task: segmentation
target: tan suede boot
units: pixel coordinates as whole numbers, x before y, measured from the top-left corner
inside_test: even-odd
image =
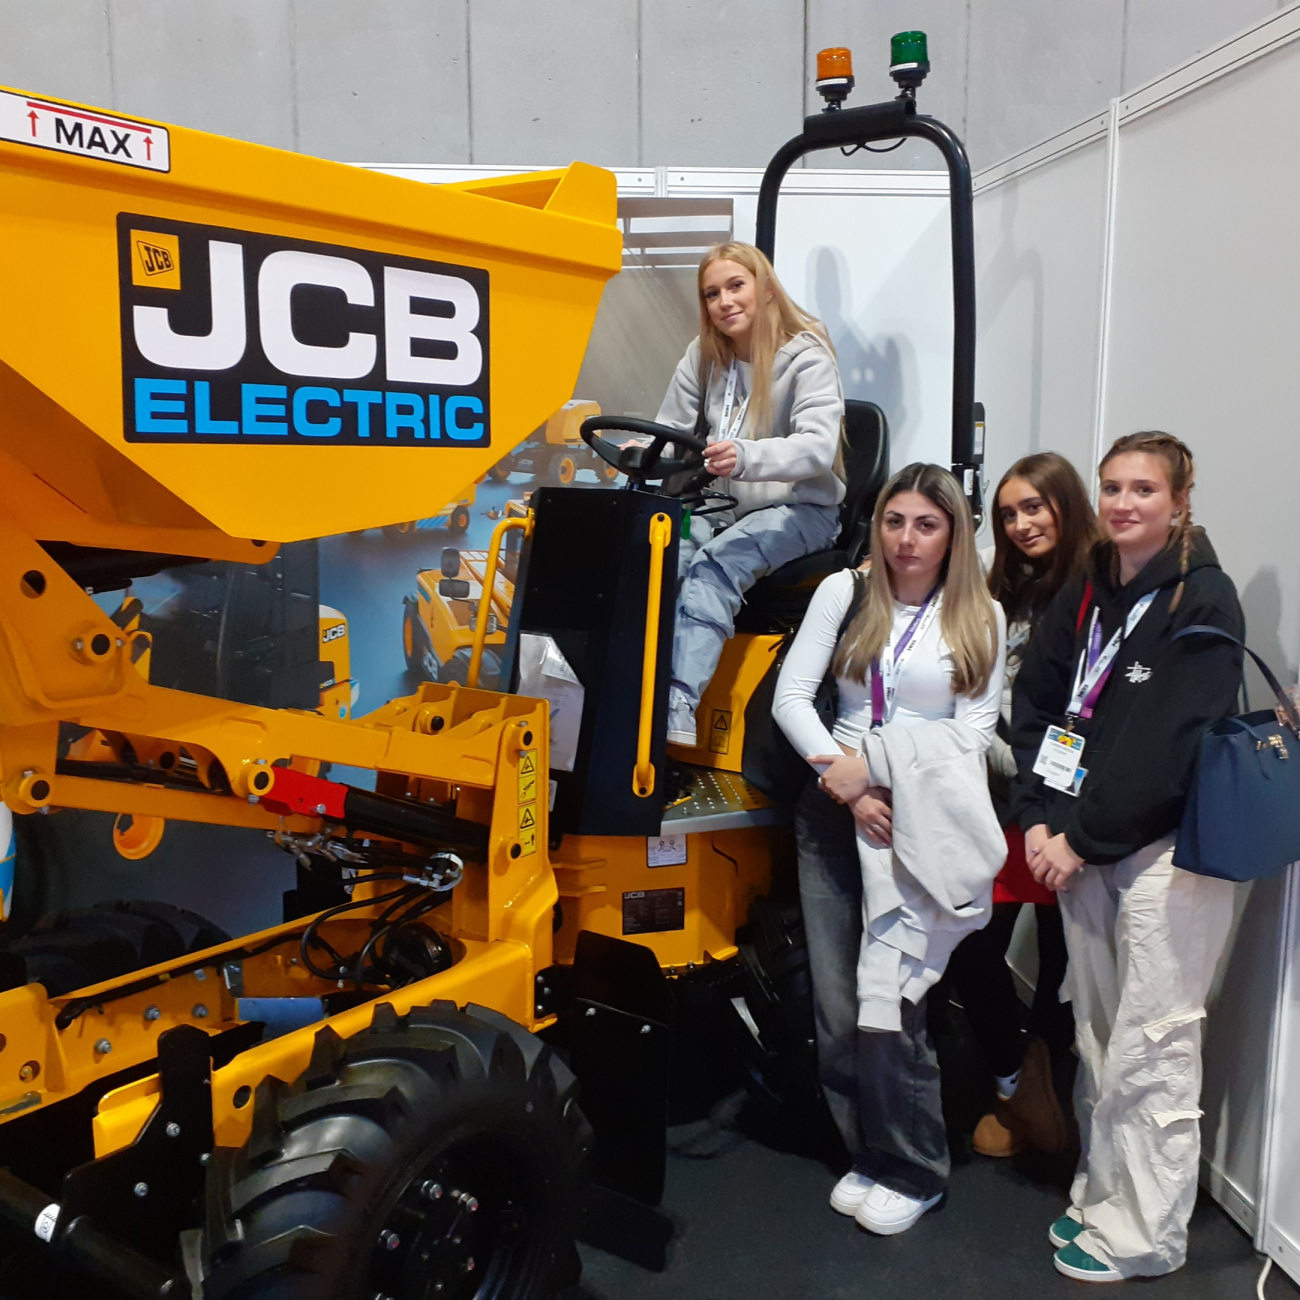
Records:
[[[1028,1042],[1015,1093],[1005,1103],[1005,1123],[1022,1144],[1046,1153],[1057,1153],[1064,1150],[1069,1140],[1067,1124],[1053,1085],[1048,1047],[1041,1039],[1031,1038]]]
[[[983,1116],[977,1125],[972,1138],[972,1146],[976,1153],[989,1157],[1006,1158],[1014,1155],[1023,1149],[1023,1143],[1006,1123],[1006,1102],[998,1097],[993,1111]]]

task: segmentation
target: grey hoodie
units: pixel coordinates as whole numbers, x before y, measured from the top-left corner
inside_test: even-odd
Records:
[[[719,481],[721,489],[738,499],[738,517],[765,506],[801,503],[832,507],[844,500],[844,484],[834,471],[845,405],[837,365],[827,345],[815,334],[806,330],[793,338],[775,353],[772,371],[772,430],[756,434],[751,413],[738,436],[738,467],[729,479]],[[677,367],[658,414],[658,422],[689,433],[695,429],[700,399],[700,347],[698,338],[692,342]],[[728,371],[715,369],[709,381],[705,412],[709,427],[709,442],[725,438],[721,426]],[[753,366],[738,362],[739,376],[735,401],[737,407],[752,390]]]

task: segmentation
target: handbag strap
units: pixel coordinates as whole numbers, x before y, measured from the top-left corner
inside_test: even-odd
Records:
[[[1242,641],[1223,629],[1210,625],[1199,624],[1187,626],[1172,637],[1175,642],[1187,636],[1198,634],[1212,635],[1228,641],[1241,648],[1250,655],[1276,697],[1281,715],[1295,734],[1300,738],[1300,714],[1272,671],[1263,659]]]

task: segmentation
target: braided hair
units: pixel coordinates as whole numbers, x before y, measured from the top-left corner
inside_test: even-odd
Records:
[[[1177,609],[1183,592],[1193,537],[1191,494],[1195,481],[1195,467],[1192,452],[1183,441],[1171,434],[1159,431],[1142,431],[1119,437],[1102,460],[1098,472],[1103,472],[1108,462],[1117,456],[1132,453],[1143,453],[1158,457],[1166,467],[1171,493],[1178,508],[1166,549],[1180,548],[1180,573],[1183,577],[1176,590],[1170,605],[1170,613]]]

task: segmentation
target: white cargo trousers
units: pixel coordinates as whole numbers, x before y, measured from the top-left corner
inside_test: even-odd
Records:
[[[1233,920],[1235,885],[1173,867],[1173,840],[1165,838],[1110,866],[1088,865],[1072,876],[1060,903],[1070,963],[1062,995],[1073,1003],[1079,1064],[1075,1101],[1082,1142],[1081,1160],[1071,1191],[1072,1204],[1086,1229],[1076,1240],[1081,1248],[1129,1277],[1166,1274],[1184,1265],[1188,1224],[1197,1193],[1200,1146],[1201,1043],[1206,999]]]
[[[691,537],[682,539],[678,565],[680,584],[675,625],[670,708],[686,705],[693,713],[718,664],[725,642],[734,634],[734,621],[747,591],[757,580],[794,559],[833,547],[839,530],[839,507],[799,504],[764,506],[736,520],[728,513],[691,519]]]

